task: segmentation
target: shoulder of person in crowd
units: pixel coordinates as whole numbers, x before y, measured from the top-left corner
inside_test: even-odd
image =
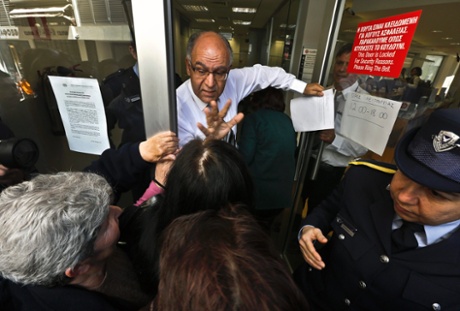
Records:
[[[103,88],[107,88],[111,90],[111,96],[110,100],[116,97],[123,91],[125,94],[125,96],[129,96],[136,95],[140,94],[140,84],[139,79],[131,66],[130,68],[121,69],[107,76],[101,83]]]
[[[122,68],[104,78],[102,82],[103,85],[107,85],[111,86],[120,87],[125,83],[126,83],[135,76],[137,77],[131,66],[128,68]]]

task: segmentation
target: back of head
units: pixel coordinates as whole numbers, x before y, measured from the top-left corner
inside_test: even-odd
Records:
[[[431,189],[447,192],[460,193],[460,109],[439,109],[433,112],[422,126],[414,129],[405,134],[398,144],[395,153],[395,160],[399,170],[412,180]]]
[[[290,274],[274,249],[269,238],[242,206],[229,206],[216,210],[208,210],[178,218],[165,230],[160,262],[160,284],[156,303],[159,310],[288,310],[308,310],[308,305],[293,281]]]
[[[272,87],[267,88],[262,90],[254,93],[252,99],[254,107],[255,109],[262,108],[278,111],[283,113],[285,109],[284,95],[283,90]]]
[[[415,67],[411,69],[414,71],[415,75],[420,77],[422,74],[422,68],[420,67]]]
[[[90,173],[69,172],[46,175],[39,175],[31,180],[5,189],[0,196],[0,275],[7,279],[24,284],[42,285],[51,286],[64,284],[68,281],[64,275],[66,268],[72,268],[78,263],[91,255],[96,237],[100,227],[107,217],[111,198],[111,188],[102,176]]]
[[[178,155],[168,175],[164,204],[165,219],[171,220],[182,215],[193,213],[200,210],[215,209],[230,203],[243,203],[249,206],[253,205],[253,183],[247,165],[237,149],[233,146],[223,141],[217,140],[206,141],[198,140],[193,140],[184,146]]]
[[[175,219],[181,216],[194,213],[203,210],[214,210],[231,203],[242,203],[249,206],[253,206],[253,186],[251,176],[244,160],[237,149],[226,142],[217,140],[205,141],[197,139],[189,142],[183,147],[177,156],[168,174],[165,190],[160,206],[144,208],[143,217],[139,218],[139,224],[135,226],[140,231],[138,240],[133,247],[133,262],[141,276],[140,280],[145,290],[155,294],[158,284],[159,236],[168,225]]]

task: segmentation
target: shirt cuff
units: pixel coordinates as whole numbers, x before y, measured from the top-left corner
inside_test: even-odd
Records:
[[[290,89],[299,93],[303,94],[306,86],[307,86],[307,83],[303,81],[296,79],[294,79],[291,84],[290,87]]]

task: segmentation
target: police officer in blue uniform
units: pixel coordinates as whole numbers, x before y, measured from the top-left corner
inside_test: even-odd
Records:
[[[341,183],[331,196],[320,204],[305,220],[299,235],[299,242],[305,262],[295,271],[294,276],[308,298],[314,310],[460,310],[460,113],[460,109],[439,109],[432,113],[423,125],[406,133],[395,150],[396,167],[368,161],[358,161],[351,164]]]

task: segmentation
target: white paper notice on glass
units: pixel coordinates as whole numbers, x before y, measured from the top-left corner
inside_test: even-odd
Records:
[[[290,105],[291,118],[296,132],[307,132],[334,128],[334,94],[333,89],[330,89],[323,91],[324,96],[320,97],[314,96],[302,96],[291,100]]]
[[[99,86],[97,79],[87,78],[48,76],[56,99],[68,142],[70,150],[85,153],[100,155],[102,152],[110,147],[107,131],[107,126],[103,101]]]
[[[382,155],[384,151],[402,103],[384,98],[353,92],[348,96],[343,113],[340,132],[344,136],[374,152],[379,155]]]

